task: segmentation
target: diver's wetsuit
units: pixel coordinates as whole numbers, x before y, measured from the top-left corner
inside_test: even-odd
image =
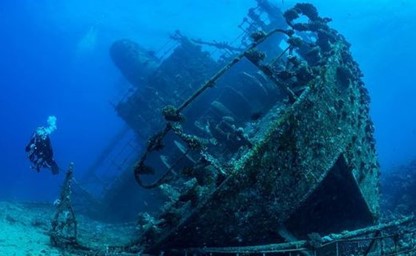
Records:
[[[59,168],[57,164],[53,158],[53,152],[49,136],[45,135],[46,136],[40,136],[35,132],[25,149],[28,154],[29,160],[34,164],[33,168],[39,172],[42,167],[50,168],[54,175],[59,173]]]

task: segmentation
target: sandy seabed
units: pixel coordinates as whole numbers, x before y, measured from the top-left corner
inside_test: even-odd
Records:
[[[39,207],[32,207],[21,204],[9,202],[0,202],[0,256],[31,256],[62,255],[62,253],[56,249],[50,246],[50,240],[47,233],[50,227],[50,220],[54,209],[52,205],[49,210],[47,206]]]
[[[55,248],[51,245],[49,236],[50,224],[55,211],[53,204],[43,203],[21,203],[0,201],[0,256],[59,256],[63,255],[68,256],[77,255]],[[80,240],[92,247],[102,249],[109,245],[119,244],[118,245],[127,243],[134,235],[135,230],[133,226],[128,224],[118,225],[102,223],[97,221],[91,220],[83,216],[77,216]]]

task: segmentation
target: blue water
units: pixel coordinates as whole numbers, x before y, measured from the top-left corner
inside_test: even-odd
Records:
[[[121,129],[123,123],[117,116],[110,103],[115,101],[122,90],[123,78],[111,61],[108,52],[110,46],[113,41],[123,38],[133,39],[149,49],[158,50],[168,41],[169,34],[177,29],[191,37],[222,41],[231,40],[240,32],[237,28],[248,8],[255,5],[255,0],[215,0],[211,1],[179,0],[141,0],[106,1],[78,0],[65,1],[61,0],[4,0],[0,5],[0,75],[1,79],[0,108],[0,153],[1,174],[0,185],[0,198],[27,200],[52,200],[56,198],[63,175],[54,176],[47,170],[37,173],[30,169],[24,148],[36,126],[46,125],[48,115],[56,115],[58,130],[51,135],[56,160],[63,170],[72,160],[75,164],[75,177],[81,177],[113,136]],[[376,128],[377,147],[382,170],[386,171],[393,166],[405,163],[415,156],[416,134],[416,89],[414,79],[416,53],[414,49],[416,22],[413,17],[416,12],[416,2],[409,0],[346,1],[321,1],[309,1],[316,5],[322,15],[334,18],[332,25],[343,34],[352,45],[353,56],[365,74],[364,80],[372,98],[371,112]],[[292,6],[296,1],[274,1],[285,9]]]

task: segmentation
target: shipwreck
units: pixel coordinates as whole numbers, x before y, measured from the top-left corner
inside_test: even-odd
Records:
[[[169,53],[162,57],[149,53],[133,41],[126,39],[115,42],[109,50],[113,61],[132,86],[128,94],[115,105],[115,110],[139,138],[147,140],[147,144],[137,158],[120,173],[120,178],[104,197],[111,201],[134,200],[130,188],[152,189],[166,195],[162,208],[157,215],[141,214],[139,221],[140,234],[129,244],[111,247],[115,251],[130,253],[145,253],[157,255],[161,252],[183,255],[189,252],[205,255],[249,252],[242,250],[207,250],[206,248],[236,248],[272,244],[295,244],[320,234],[340,233],[345,230],[361,230],[377,223],[380,214],[379,199],[379,178],[380,172],[375,150],[374,127],[369,115],[369,95],[362,80],[362,73],[349,52],[350,45],[342,35],[328,25],[331,19],[320,17],[315,7],[309,4],[298,4],[284,12],[267,1],[257,0],[257,7],[250,9],[247,16],[240,25],[243,32],[237,44],[190,39],[177,31],[171,37],[175,45]],[[111,204],[103,202],[101,207],[108,210]],[[370,240],[368,252],[376,248]]]

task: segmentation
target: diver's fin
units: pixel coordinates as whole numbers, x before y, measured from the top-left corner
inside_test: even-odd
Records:
[[[55,175],[59,174],[59,167],[55,161],[53,161],[50,166],[51,170],[53,175]]]

